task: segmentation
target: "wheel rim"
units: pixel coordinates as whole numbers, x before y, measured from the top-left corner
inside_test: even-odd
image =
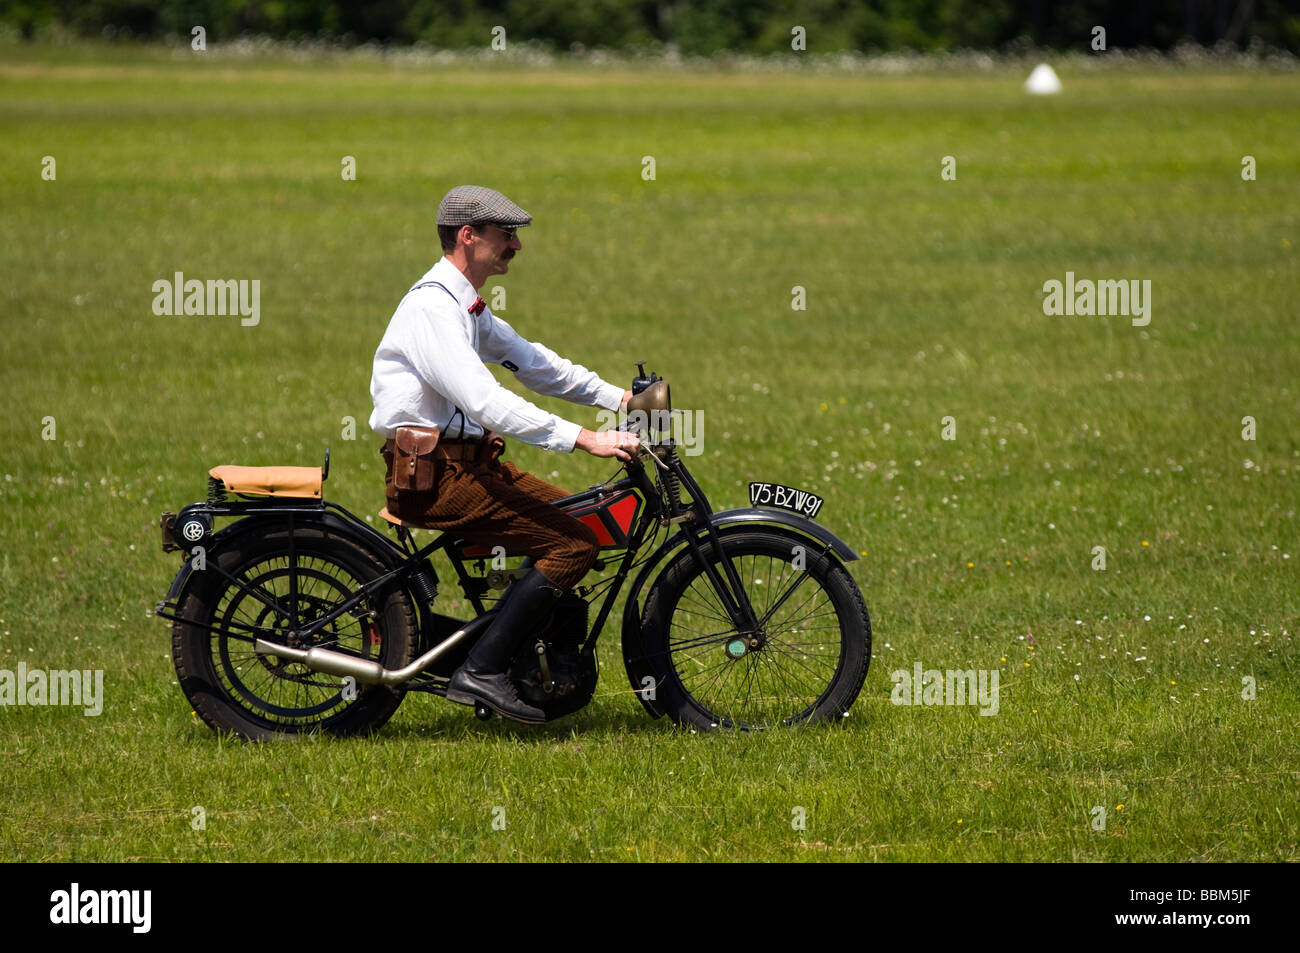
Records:
[[[670,668],[683,691],[721,727],[749,729],[804,722],[830,690],[842,663],[844,634],[835,602],[822,581],[783,558],[767,554],[744,553],[730,557],[761,624],[754,632],[738,632],[705,574],[696,574],[688,581],[670,608],[667,647]]]
[[[218,684],[233,702],[258,720],[278,726],[301,727],[324,723],[341,713],[360,696],[363,686],[355,685],[351,698],[345,696],[347,682],[338,677],[312,671],[300,663],[257,654],[247,637],[230,637],[227,633],[261,630],[268,641],[286,642],[292,608],[290,562],[287,554],[260,558],[232,574],[239,582],[226,587],[213,611],[212,625],[220,631],[209,638],[209,655]],[[351,570],[335,561],[299,554],[296,560],[298,587],[296,606],[300,627],[305,627],[362,586]],[[378,627],[347,612],[298,648],[323,647],[365,658],[377,658],[383,649]],[[277,608],[266,605],[267,597]]]

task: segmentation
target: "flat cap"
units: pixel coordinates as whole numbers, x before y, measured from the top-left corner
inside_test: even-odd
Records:
[[[462,185],[449,190],[440,203],[436,220],[438,226],[461,226],[469,224],[484,223],[508,227],[521,227],[530,224],[532,216],[499,192],[482,186]]]

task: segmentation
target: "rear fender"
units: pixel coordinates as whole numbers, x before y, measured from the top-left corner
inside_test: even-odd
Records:
[[[359,522],[345,518],[334,512],[324,509],[308,514],[294,514],[294,528],[306,529],[311,528],[321,529],[344,537],[370,554],[388,570],[396,569],[407,558],[391,541],[370,527]],[[208,537],[203,559],[213,558],[229,545],[250,534],[263,534],[288,525],[288,515],[279,513],[268,513],[249,516],[230,524]],[[187,556],[174,578],[162,604],[176,605],[183,594],[195,569],[196,556]]]

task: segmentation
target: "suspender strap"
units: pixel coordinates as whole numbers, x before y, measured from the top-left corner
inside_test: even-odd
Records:
[[[418,284],[412,287],[408,292],[427,287],[436,287],[440,288],[450,296],[458,305],[459,302],[455,295],[442,283],[433,281]]]
[[[461,419],[460,434],[459,439],[464,439],[464,435],[466,420],[464,413],[458,405],[454,405],[455,409],[443,432],[448,432],[452,423],[458,415]]]
[[[459,439],[464,439],[465,426],[467,421],[464,413],[458,405],[454,405],[455,409],[453,414],[446,425],[443,429],[444,433],[448,432],[453,421],[459,416],[461,420]],[[440,288],[445,292],[459,305],[459,301],[456,297],[446,286],[439,282],[435,281],[431,281],[418,284],[414,286],[409,290],[412,291],[427,287],[436,287]]]

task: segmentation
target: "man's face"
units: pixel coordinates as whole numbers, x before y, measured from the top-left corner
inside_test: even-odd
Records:
[[[513,230],[491,225],[485,225],[474,231],[474,241],[471,247],[474,262],[483,266],[486,274],[504,274],[508,272],[509,263],[522,248],[522,243]]]

